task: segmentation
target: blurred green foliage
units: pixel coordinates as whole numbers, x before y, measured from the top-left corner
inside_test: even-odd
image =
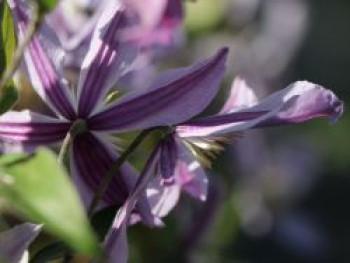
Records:
[[[83,208],[75,191],[64,169],[58,165],[55,154],[48,150],[43,148],[38,150],[33,154],[29,155],[23,154],[9,154],[1,156],[0,161],[0,196],[11,204],[14,209],[24,214],[27,219],[40,224],[44,224],[44,229],[63,240],[73,248],[79,252],[95,256],[99,254],[99,248],[97,240],[90,227]]]
[[[0,35],[0,77],[4,74],[6,67],[11,64],[12,58],[16,44],[15,36],[14,27],[10,11],[8,5],[6,1],[2,1],[0,4],[0,20],[1,24],[0,29],[1,30]],[[9,80],[4,87],[0,87],[0,115],[8,110],[17,102],[18,98],[18,92],[12,80]]]

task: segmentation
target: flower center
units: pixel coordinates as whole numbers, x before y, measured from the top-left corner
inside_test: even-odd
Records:
[[[217,156],[219,154],[224,150],[224,145],[229,143],[237,139],[242,137],[242,133],[234,133],[234,134],[219,136],[195,137],[181,138],[187,148],[196,159],[200,162],[202,166],[207,168],[211,168],[212,162]]]
[[[84,119],[78,119],[73,122],[69,132],[70,132],[73,137],[82,133],[86,132],[88,129],[87,125],[87,121]]]

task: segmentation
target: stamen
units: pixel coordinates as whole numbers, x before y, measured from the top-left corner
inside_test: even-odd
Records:
[[[223,144],[228,144],[233,142],[236,139],[242,138],[243,133],[234,133],[221,136],[212,136],[204,138],[198,137],[194,137],[182,138],[184,143],[186,147],[191,153],[194,157],[194,158],[198,160],[203,167],[208,168],[212,168],[212,161],[225,149]]]

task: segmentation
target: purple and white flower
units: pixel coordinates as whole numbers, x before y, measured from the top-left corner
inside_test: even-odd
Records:
[[[208,180],[205,174],[202,163],[208,164],[210,158],[223,148],[220,143],[226,140],[225,137],[239,133],[248,129],[303,122],[318,117],[327,117],[334,123],[343,111],[343,104],[332,92],[318,85],[305,81],[296,82],[284,89],[271,95],[259,103],[252,89],[247,85],[246,81],[240,78],[236,78],[232,86],[230,95],[220,112],[215,115],[185,122],[174,127],[172,131],[160,141],[149,158],[131,194],[117,215],[105,241],[105,248],[110,258],[110,262],[119,263],[126,263],[128,254],[126,237],[127,223],[133,207],[137,200],[137,195],[147,186],[147,190],[152,206],[153,211],[160,215],[167,214],[177,203],[181,189],[203,201],[207,198]],[[158,176],[152,180],[151,184],[147,184],[154,174]]]
[[[52,28],[44,22],[40,30],[33,38],[26,50],[23,61],[24,70],[33,87],[52,111],[54,116],[47,116],[27,110],[20,112],[10,111],[0,117],[0,137],[4,152],[18,147],[29,150],[39,145],[52,145],[61,142],[73,125],[80,123],[80,133],[75,136],[71,148],[70,170],[86,206],[90,203],[93,194],[99,186],[102,179],[118,155],[108,138],[111,134],[159,126],[168,126],[180,123],[196,115],[206,107],[217,93],[219,83],[224,72],[224,65],[228,51],[225,47],[212,57],[190,67],[171,70],[159,75],[150,87],[127,94],[117,101],[109,104],[104,103],[105,96],[118,79],[125,73],[137,54],[137,47],[129,42],[119,39],[119,34],[127,24],[124,5],[116,1],[110,1],[100,18],[93,33],[89,49],[82,64],[77,90],[70,89],[62,74],[62,66],[64,58],[64,52]],[[123,204],[136,180],[136,174],[130,165],[124,164],[109,186],[103,198],[104,204]],[[27,3],[23,0],[8,0],[14,19],[19,40],[23,38],[30,15]],[[143,219],[149,222],[153,220],[146,199],[142,197],[138,204],[138,209]]]
[[[244,79],[237,77],[233,83],[229,97],[219,113],[215,115],[185,122],[175,127],[173,132],[168,135],[161,143],[158,173],[165,188],[176,184],[193,196],[202,200],[206,200],[208,181],[202,166],[210,165],[210,159],[223,149],[222,143],[240,135],[244,131],[249,129],[299,123],[320,117],[328,117],[331,122],[335,122],[343,112],[343,104],[332,92],[316,84],[305,81],[300,81],[293,83],[286,88],[271,95],[259,102],[254,93]],[[169,203],[176,203],[172,195]]]

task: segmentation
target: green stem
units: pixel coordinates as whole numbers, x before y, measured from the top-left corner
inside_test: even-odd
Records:
[[[70,128],[63,141],[62,146],[58,155],[57,162],[62,165],[64,164],[65,157],[66,157],[69,151],[70,146],[75,136],[87,130],[86,121],[81,119],[77,119],[72,125]]]
[[[129,146],[112,165],[101,182],[91,202],[90,206],[88,210],[88,216],[91,217],[96,207],[106,191],[109,184],[113,177],[119,169],[121,166],[127,159],[143,141],[147,136],[150,133],[155,130],[160,128],[151,128],[149,129],[143,130],[132,142]]]
[[[72,141],[72,137],[73,137],[70,131],[69,131],[63,141],[62,146],[60,150],[58,155],[57,162],[61,165],[65,164],[64,163],[65,157],[67,156],[69,149],[70,146]]]
[[[9,67],[7,67],[0,81],[0,91],[2,91],[2,89],[10,78],[11,78],[18,67],[20,63],[25,50],[38,28],[40,23],[40,18],[38,10],[38,6],[33,0],[33,10],[32,19],[28,25],[28,26],[22,41],[18,46],[13,56],[12,61]]]

